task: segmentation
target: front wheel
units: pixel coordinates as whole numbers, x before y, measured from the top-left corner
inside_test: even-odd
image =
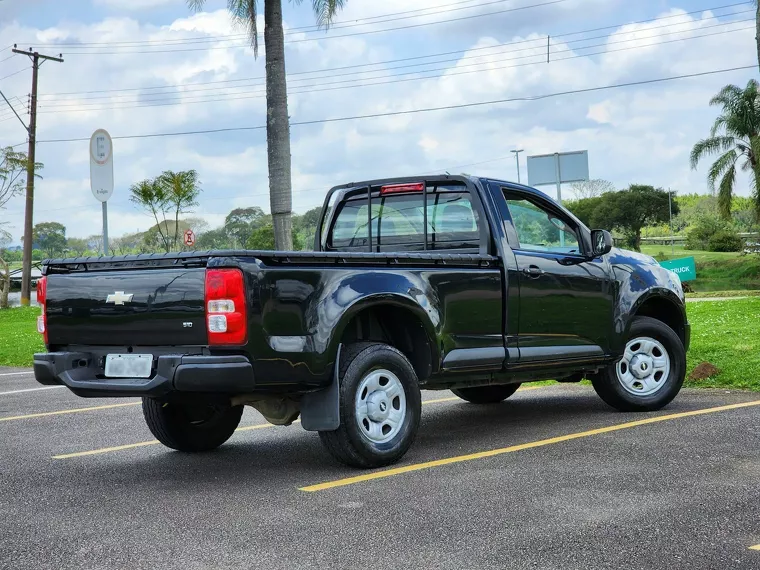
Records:
[[[176,399],[166,402],[150,398],[143,398],[142,405],[144,416],[149,429],[159,442],[170,448],[180,451],[189,452],[208,451],[216,448],[228,440],[238,427],[243,411],[243,406],[231,406],[225,403],[216,404],[198,398],[184,399]]]
[[[498,403],[508,398],[516,392],[520,385],[519,383],[516,384],[500,385],[496,385],[468,388],[452,389],[453,393],[460,398],[471,403],[478,404],[491,404]]]
[[[398,350],[385,344],[361,343],[347,347],[341,358],[340,371],[340,426],[335,431],[319,431],[320,438],[327,449],[338,461],[353,467],[370,468],[384,466],[398,461],[410,447],[415,437],[419,426],[421,413],[421,397],[416,373],[406,357]]]
[[[631,326],[623,357],[615,364],[608,366],[592,379],[593,386],[598,395],[608,404],[622,411],[652,411],[660,409],[672,401],[680,390],[685,378],[686,364],[685,349],[680,339],[672,329],[661,321],[647,317],[636,317]]]

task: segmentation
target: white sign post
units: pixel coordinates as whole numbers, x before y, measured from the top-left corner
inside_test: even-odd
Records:
[[[107,205],[107,200],[111,197],[114,188],[112,139],[105,129],[98,129],[92,135],[90,141],[90,169],[91,189],[94,197],[102,203],[103,225],[103,254],[107,256],[108,250]]]

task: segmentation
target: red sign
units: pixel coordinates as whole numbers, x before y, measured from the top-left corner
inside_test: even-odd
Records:
[[[184,244],[189,247],[193,246],[195,242],[195,236],[194,232],[190,229],[189,229],[184,232]]]

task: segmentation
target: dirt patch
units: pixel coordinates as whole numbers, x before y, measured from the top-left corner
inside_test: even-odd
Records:
[[[710,378],[720,374],[720,370],[714,365],[708,362],[703,362],[696,366],[689,376],[689,380],[695,381],[698,380],[702,380]]]

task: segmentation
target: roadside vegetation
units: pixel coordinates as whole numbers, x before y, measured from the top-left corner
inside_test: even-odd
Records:
[[[692,327],[692,340],[688,358],[687,377],[701,362],[709,362],[721,371],[717,376],[704,380],[686,381],[687,386],[736,388],[760,391],[760,377],[757,373],[760,368],[760,340],[757,334],[757,316],[760,312],[760,297],[742,299],[689,303],[687,310]],[[41,339],[36,330],[36,320],[39,308],[17,308],[0,312],[0,366],[32,366],[32,353],[44,350]]]

